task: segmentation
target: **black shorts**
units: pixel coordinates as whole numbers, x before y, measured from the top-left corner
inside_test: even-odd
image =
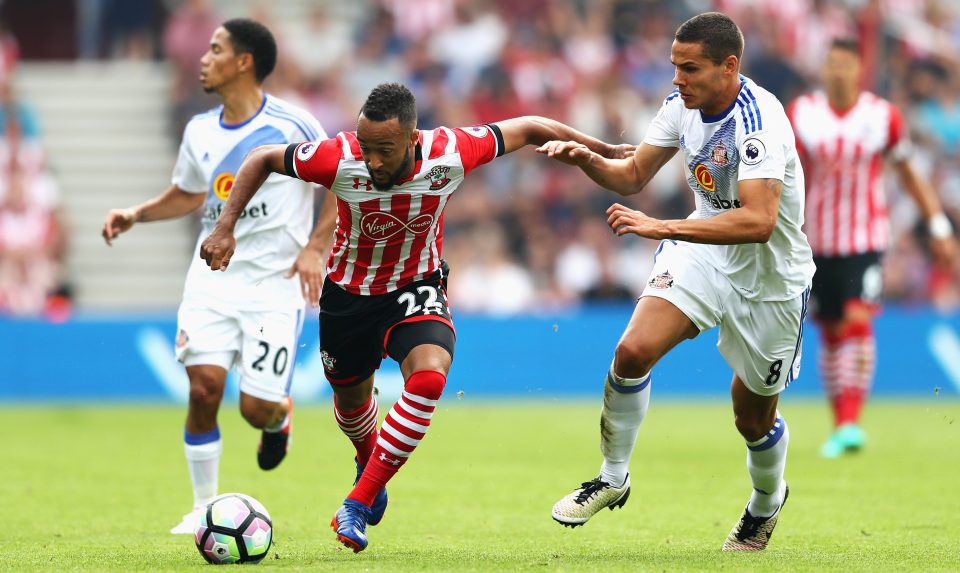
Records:
[[[433,344],[443,347],[454,356],[455,333],[446,294],[447,265],[443,261],[441,267],[430,277],[383,295],[353,295],[328,279],[324,282],[320,300],[320,350],[326,376],[329,382],[336,385],[356,384],[366,379],[378,369],[383,358],[389,355],[400,364],[414,346],[421,344]]]
[[[879,305],[882,290],[881,253],[871,252],[857,255],[836,257],[814,257],[816,271],[812,281],[811,304],[815,317],[823,319],[838,319],[843,317],[846,303],[852,300],[858,300],[870,305]]]

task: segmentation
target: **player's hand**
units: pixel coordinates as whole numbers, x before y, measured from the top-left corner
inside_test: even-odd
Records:
[[[609,151],[606,157],[609,159],[624,159],[634,157],[637,147],[636,145],[628,144],[619,144],[611,146]]]
[[[236,240],[232,232],[223,228],[219,225],[216,225],[211,233],[202,243],[200,249],[200,256],[208,265],[213,270],[218,270],[225,271],[236,248]]]
[[[648,216],[640,211],[630,209],[620,204],[616,203],[607,209],[607,222],[616,235],[635,234],[639,236],[654,239],[664,238],[661,226],[661,221]]]
[[[102,228],[102,236],[108,246],[112,246],[112,241],[120,234],[127,231],[134,225],[137,215],[135,209],[116,209],[109,211]]]
[[[952,236],[938,239],[931,237],[930,247],[935,263],[948,270],[952,270],[957,263],[956,258],[957,252],[956,239]]]
[[[324,277],[325,263],[325,254],[308,246],[301,250],[293,265],[285,275],[286,279],[298,274],[303,295],[311,306],[318,306]]]
[[[567,164],[581,167],[587,165],[594,154],[587,146],[573,141],[562,141],[552,140],[537,148],[536,151]]]

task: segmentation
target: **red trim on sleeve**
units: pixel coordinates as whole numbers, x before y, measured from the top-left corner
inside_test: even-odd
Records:
[[[336,175],[342,155],[342,144],[339,138],[335,138],[316,143],[301,143],[294,152],[294,166],[297,177],[305,181],[318,183],[329,189],[332,185]],[[300,149],[305,145],[317,145],[317,149],[305,160],[301,159]]]
[[[888,137],[887,144],[885,148],[885,152],[889,151],[894,147],[901,142],[905,135],[905,123],[902,115],[897,107],[891,104],[889,107],[889,114]]]
[[[456,138],[457,148],[460,155],[464,170],[464,176],[475,168],[491,161],[497,156],[497,138],[487,126],[478,126],[471,128],[457,128],[453,130]],[[479,137],[471,134],[467,129],[474,130],[483,129],[486,135]]]

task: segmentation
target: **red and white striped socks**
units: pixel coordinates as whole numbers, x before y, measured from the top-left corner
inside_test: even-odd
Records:
[[[873,383],[876,361],[876,344],[871,324],[853,324],[837,336],[823,336],[820,358],[821,373],[825,388],[833,409],[835,427],[850,423],[858,423],[862,407]]]
[[[379,410],[375,395],[371,395],[366,404],[352,411],[346,411],[339,408],[334,397],[334,408],[336,420],[341,430],[351,441],[355,446],[359,463],[365,465],[374,449],[378,435],[377,427]]]
[[[347,497],[364,504],[370,506],[378,493],[403,465],[419,444],[428,430],[436,405],[446,382],[445,374],[435,371],[418,371],[411,374],[405,384],[404,392],[388,413],[383,423],[370,459],[359,481]]]

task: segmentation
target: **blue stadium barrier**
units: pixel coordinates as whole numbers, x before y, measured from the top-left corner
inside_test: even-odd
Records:
[[[0,319],[0,346],[3,350],[3,363],[0,367],[0,402],[186,401],[187,385],[184,370],[174,359],[175,318],[165,317],[78,317],[62,325],[30,320]],[[599,396],[603,378],[614,348],[633,306],[592,307],[565,314],[504,318],[458,315],[456,319],[458,338],[457,353],[447,388],[447,396],[466,398],[505,397],[542,400]],[[877,321],[878,359],[877,395],[923,397],[960,396],[960,315],[941,316],[929,309],[887,308]],[[728,397],[731,371],[716,349],[716,329],[679,346],[654,369],[654,392],[659,396]],[[316,320],[306,322],[297,355],[293,391],[295,398],[305,401],[329,399],[330,391],[324,380],[319,356]],[[816,365],[818,338],[814,324],[807,323],[804,336],[802,374],[787,390],[791,396],[816,397],[822,393]],[[378,385],[387,397],[398,394],[402,381],[396,364],[386,359],[378,375]],[[231,377],[227,391],[235,397],[236,380]]]

